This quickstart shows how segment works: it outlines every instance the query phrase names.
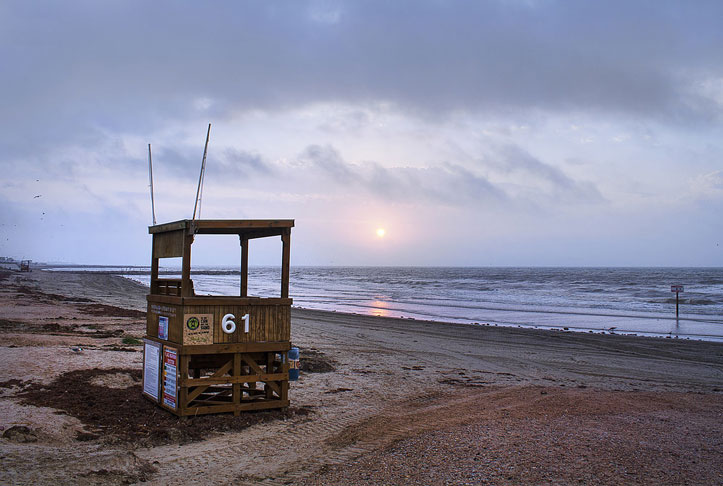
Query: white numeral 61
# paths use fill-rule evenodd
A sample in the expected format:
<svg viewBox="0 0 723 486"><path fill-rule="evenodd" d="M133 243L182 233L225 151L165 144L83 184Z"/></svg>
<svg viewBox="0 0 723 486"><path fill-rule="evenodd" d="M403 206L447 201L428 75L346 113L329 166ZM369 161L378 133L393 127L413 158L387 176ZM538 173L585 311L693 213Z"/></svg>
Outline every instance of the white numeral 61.
<svg viewBox="0 0 723 486"><path fill-rule="evenodd" d="M224 332L228 334L232 334L236 329L236 324L233 319L235 319L234 315L229 313L229 314L224 315L221 325ZM249 334L249 314L244 314L241 319L244 321L244 332Z"/></svg>

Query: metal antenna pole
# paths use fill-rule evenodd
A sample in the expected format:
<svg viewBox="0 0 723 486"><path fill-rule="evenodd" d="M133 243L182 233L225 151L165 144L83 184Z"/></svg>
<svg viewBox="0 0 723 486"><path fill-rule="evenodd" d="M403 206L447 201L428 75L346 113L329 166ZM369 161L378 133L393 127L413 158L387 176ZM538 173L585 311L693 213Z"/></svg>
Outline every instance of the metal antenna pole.
<svg viewBox="0 0 723 486"><path fill-rule="evenodd" d="M152 164L151 148L151 144L149 142L148 146L149 168L149 176L150 194L152 210L152 217L153 225L156 225L156 219L154 205L153 179Z"/></svg>
<svg viewBox="0 0 723 486"><path fill-rule="evenodd" d="M205 158L204 156L203 168L200 185L200 191L198 197L198 214L199 220L201 217L202 205L202 201L203 189L205 181Z"/></svg>
<svg viewBox="0 0 723 486"><path fill-rule="evenodd" d="M207 134L203 156L197 191L196 198L192 220L196 220L196 213L198 208L198 213L200 218L200 199L202 196L202 186L204 177L207 152L210 134L211 124L209 123L208 127Z"/></svg>

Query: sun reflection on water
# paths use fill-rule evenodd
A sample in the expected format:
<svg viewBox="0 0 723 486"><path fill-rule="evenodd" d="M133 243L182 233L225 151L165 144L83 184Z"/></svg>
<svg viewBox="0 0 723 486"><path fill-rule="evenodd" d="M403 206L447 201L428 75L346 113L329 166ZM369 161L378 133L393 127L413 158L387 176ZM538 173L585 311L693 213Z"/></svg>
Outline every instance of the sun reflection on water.
<svg viewBox="0 0 723 486"><path fill-rule="evenodd" d="M372 316L387 317L389 316L388 303L384 301L380 300L374 300L371 304L371 308L370 312Z"/></svg>

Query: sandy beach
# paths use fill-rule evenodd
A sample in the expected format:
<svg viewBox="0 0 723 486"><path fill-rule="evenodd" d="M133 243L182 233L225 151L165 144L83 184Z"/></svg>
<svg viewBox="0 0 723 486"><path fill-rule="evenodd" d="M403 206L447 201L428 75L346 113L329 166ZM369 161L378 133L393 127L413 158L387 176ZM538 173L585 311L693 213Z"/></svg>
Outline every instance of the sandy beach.
<svg viewBox="0 0 723 486"><path fill-rule="evenodd" d="M290 389L291 408L281 411L177 419L140 397L141 339L145 330L145 286L103 273L0 273L0 321L5 337L0 349L1 484L393 484L723 484L723 344L698 341L438 323L295 309L292 313L292 342L301 348L302 376Z"/></svg>

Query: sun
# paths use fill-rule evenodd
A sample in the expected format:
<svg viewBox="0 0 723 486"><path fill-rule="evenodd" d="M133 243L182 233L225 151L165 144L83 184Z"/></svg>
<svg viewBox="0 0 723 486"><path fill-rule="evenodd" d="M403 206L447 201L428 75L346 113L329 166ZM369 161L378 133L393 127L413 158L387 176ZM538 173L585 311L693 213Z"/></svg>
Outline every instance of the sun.
<svg viewBox="0 0 723 486"><path fill-rule="evenodd" d="M385 236L386 232L384 228L378 228L376 231L376 235L380 238L382 238Z"/></svg>

